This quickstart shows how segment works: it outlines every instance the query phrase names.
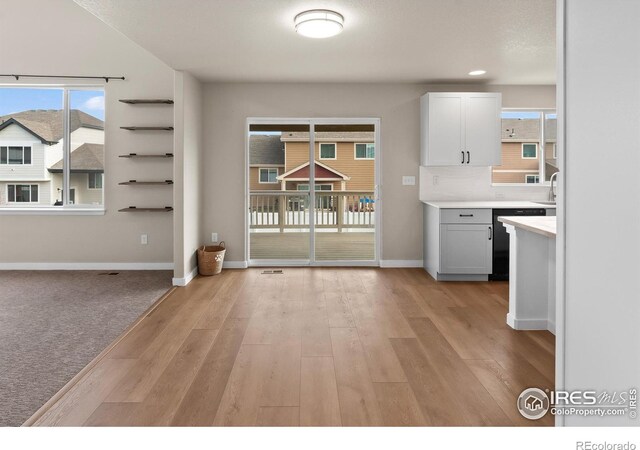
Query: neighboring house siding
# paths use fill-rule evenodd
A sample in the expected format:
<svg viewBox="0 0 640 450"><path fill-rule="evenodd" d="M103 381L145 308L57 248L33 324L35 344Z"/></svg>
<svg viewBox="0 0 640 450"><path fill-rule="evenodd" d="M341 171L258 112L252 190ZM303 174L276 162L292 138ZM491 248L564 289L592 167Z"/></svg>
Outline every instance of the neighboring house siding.
<svg viewBox="0 0 640 450"><path fill-rule="evenodd" d="M73 150L85 143L104 144L104 130L100 130L83 127L80 127L71 134L71 150Z"/></svg>
<svg viewBox="0 0 640 450"><path fill-rule="evenodd" d="M315 146L315 157L317 161L329 167L352 178L346 182L346 189L354 191L373 191L375 179L375 164L374 160L356 160L354 156L354 142L337 142L337 160L319 159L319 142ZM286 142L286 149L285 171L288 171L308 161L309 147L309 142ZM335 191L340 189L340 183L337 183L337 187L334 186Z"/></svg>
<svg viewBox="0 0 640 450"><path fill-rule="evenodd" d="M539 159L523 159L522 156L522 142L508 142L510 143L502 142L502 165L493 167L494 169L503 170L532 170L537 172L539 168ZM538 158L540 157L540 147L538 147Z"/></svg>
<svg viewBox="0 0 640 450"><path fill-rule="evenodd" d="M102 189L88 189L88 173L72 173L70 176L70 181L69 185L71 189L75 189L75 204L80 204L89 205L102 203ZM62 189L62 174L56 173L52 175L52 189L53 195L58 197L54 201L59 198L57 189Z"/></svg>
<svg viewBox="0 0 640 450"><path fill-rule="evenodd" d="M27 132L17 125L11 125L0 131L0 146L18 145L21 146L31 146L31 165L10 165L0 164L0 180L42 180L48 178L45 172L44 151L47 146L39 141L31 134Z"/></svg>
<svg viewBox="0 0 640 450"><path fill-rule="evenodd" d="M281 186L280 182L266 184L264 183L259 183L259 167L250 167L250 191L267 190L280 190ZM278 175L284 173L284 167L278 167ZM268 167L273 168L272 166L264 166L264 169Z"/></svg>

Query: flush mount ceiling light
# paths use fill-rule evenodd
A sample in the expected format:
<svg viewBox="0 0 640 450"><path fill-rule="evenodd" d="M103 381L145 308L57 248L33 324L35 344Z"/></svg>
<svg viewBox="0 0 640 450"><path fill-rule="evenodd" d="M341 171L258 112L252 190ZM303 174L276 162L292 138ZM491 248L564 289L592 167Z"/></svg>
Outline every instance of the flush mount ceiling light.
<svg viewBox="0 0 640 450"><path fill-rule="evenodd" d="M296 32L304 36L312 38L326 38L337 35L342 31L344 22L344 17L340 14L336 12L328 10L309 10L296 15L294 19L295 28Z"/></svg>
<svg viewBox="0 0 640 450"><path fill-rule="evenodd" d="M473 76L478 76L486 74L486 71L484 70L474 70L470 72L469 71L468 75Z"/></svg>

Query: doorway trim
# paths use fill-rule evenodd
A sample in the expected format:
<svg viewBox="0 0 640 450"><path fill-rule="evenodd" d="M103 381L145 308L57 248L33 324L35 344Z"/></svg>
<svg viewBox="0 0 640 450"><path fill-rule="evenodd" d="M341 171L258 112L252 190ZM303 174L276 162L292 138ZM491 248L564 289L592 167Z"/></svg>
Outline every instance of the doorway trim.
<svg viewBox="0 0 640 450"><path fill-rule="evenodd" d="M245 127L244 178L245 189L243 214L245 259L249 267L274 266L307 266L316 267L320 266L333 267L379 267L382 259L382 211L383 207L382 194L382 166L381 123L380 118L363 117L353 118L346 117L334 118L329 117L315 118L309 118L247 117ZM250 142L249 135L251 125L280 124L285 125L309 125L310 138L309 143L309 157L312 162L315 149L315 125L374 125L374 131L375 150L374 167L375 175L374 196L376 203L375 216L375 259L370 261L349 260L339 261L315 261L315 226L313 214L310 214L310 260L250 260L250 231L247 212L249 207L250 179L249 148ZM310 204L315 206L315 188L310 193ZM315 182L315 175L311 169L309 183L311 187Z"/></svg>

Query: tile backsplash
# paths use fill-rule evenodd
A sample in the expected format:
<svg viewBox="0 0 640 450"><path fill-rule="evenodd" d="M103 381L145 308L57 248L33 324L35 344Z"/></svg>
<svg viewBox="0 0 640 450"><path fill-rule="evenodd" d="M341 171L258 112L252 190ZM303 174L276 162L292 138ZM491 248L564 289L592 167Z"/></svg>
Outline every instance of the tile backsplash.
<svg viewBox="0 0 640 450"><path fill-rule="evenodd" d="M527 186L491 185L491 167L428 167L420 166L420 200L457 201L494 200L547 200L550 187L541 185Z"/></svg>

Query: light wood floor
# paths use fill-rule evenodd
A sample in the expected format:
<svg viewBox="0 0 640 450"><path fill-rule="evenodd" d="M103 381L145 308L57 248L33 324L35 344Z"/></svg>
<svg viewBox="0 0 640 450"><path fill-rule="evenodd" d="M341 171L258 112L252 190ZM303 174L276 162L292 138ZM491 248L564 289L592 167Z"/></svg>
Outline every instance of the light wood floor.
<svg viewBox="0 0 640 450"><path fill-rule="evenodd" d="M554 388L554 336L547 332L516 332L505 325L508 285L504 283L436 283L422 269L322 268L284 269L284 275L263 275L259 269L224 271L222 275L195 279L186 287L177 289L142 320L65 394L34 419L35 425L83 425L274 426L553 425L549 416L539 421L526 421L516 410L516 398L525 387Z"/></svg>
<svg viewBox="0 0 640 450"><path fill-rule="evenodd" d="M316 260L321 261L370 261L375 259L375 233L371 232L317 232L315 242ZM301 259L309 259L309 232L290 232L286 233L272 232L255 232L250 234L250 259L254 260L267 259L282 259L286 260Z"/></svg>

